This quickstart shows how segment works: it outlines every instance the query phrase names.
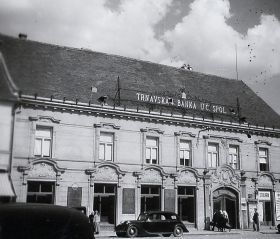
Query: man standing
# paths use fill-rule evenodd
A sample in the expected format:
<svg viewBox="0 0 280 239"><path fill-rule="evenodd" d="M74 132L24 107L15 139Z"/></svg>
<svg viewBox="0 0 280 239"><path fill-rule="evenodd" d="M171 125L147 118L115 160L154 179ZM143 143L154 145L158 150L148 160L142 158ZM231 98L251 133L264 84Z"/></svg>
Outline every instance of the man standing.
<svg viewBox="0 0 280 239"><path fill-rule="evenodd" d="M253 209L255 210L253 217L253 227L254 231L259 231L259 215L257 211L257 208Z"/></svg>

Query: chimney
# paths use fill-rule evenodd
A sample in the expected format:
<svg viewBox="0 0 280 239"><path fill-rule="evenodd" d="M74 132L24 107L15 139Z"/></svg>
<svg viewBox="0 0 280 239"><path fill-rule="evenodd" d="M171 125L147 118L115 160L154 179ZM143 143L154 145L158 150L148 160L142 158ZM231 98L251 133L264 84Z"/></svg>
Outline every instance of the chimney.
<svg viewBox="0 0 280 239"><path fill-rule="evenodd" d="M27 34L21 33L19 33L18 37L20 38L18 39L26 40L27 38Z"/></svg>

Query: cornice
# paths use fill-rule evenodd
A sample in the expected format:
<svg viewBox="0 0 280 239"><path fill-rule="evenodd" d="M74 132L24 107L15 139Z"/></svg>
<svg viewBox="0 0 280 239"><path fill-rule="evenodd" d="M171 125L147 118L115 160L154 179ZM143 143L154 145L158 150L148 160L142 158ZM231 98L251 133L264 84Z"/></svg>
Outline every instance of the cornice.
<svg viewBox="0 0 280 239"><path fill-rule="evenodd" d="M233 132L271 137L280 137L280 129L266 127L254 126L250 125L218 120L206 120L200 117L172 114L160 114L159 112L139 111L135 109L131 109L119 107L107 106L103 106L91 104L71 102L64 102L61 100L51 100L46 98L38 97L35 100L34 96L29 96L23 95L19 102L25 107L40 108L45 110L49 108L52 110L61 111L61 112L68 111L73 113L115 118L124 119L131 119L139 121L145 121L180 126L198 128L203 128L207 127L211 130L216 130L220 131Z"/></svg>

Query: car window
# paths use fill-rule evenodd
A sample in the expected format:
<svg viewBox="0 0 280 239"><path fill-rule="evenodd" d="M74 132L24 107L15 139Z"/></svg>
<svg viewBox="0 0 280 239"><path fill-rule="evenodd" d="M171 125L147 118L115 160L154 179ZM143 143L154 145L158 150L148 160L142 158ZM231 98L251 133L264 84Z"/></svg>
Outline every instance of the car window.
<svg viewBox="0 0 280 239"><path fill-rule="evenodd" d="M166 220L167 219L165 215L160 215L160 220Z"/></svg>
<svg viewBox="0 0 280 239"><path fill-rule="evenodd" d="M178 219L177 218L176 215L171 215L171 219L174 220Z"/></svg>

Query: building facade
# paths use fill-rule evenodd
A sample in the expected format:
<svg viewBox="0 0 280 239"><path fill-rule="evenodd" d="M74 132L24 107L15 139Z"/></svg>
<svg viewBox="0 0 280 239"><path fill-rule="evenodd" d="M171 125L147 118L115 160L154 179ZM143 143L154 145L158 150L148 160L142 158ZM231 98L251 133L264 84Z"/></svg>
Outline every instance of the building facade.
<svg viewBox="0 0 280 239"><path fill-rule="evenodd" d="M87 51L56 46L1 36L1 51L6 61L7 68L19 91L19 98L15 106L11 174L18 202L29 202L48 203L73 207L85 206L89 212L96 210L100 211L102 224L108 226L118 224L121 220L136 219L140 212L151 210L165 210L177 212L188 227L208 228L214 212L219 209L228 211L230 224L235 228L247 228L251 226L254 208L258 208L261 224L266 225L275 225L280 219L279 197L280 191L280 121L280 117L242 82L126 58Z"/></svg>

